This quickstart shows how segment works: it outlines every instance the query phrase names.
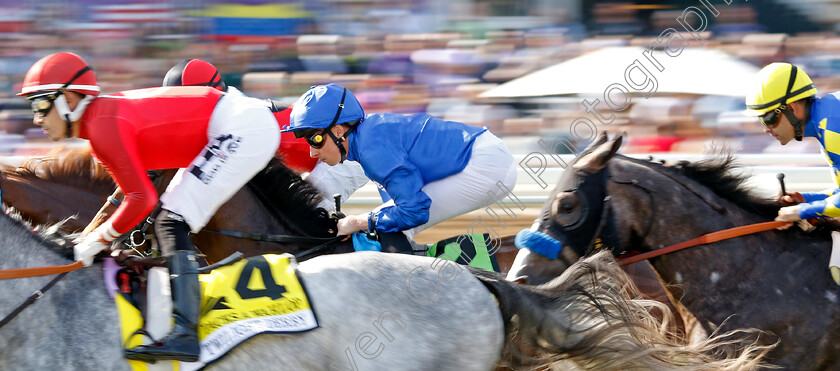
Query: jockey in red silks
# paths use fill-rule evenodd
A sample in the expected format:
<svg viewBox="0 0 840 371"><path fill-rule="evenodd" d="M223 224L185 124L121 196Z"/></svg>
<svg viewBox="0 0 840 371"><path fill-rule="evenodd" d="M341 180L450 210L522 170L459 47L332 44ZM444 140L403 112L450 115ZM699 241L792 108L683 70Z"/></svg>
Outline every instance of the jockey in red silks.
<svg viewBox="0 0 840 371"><path fill-rule="evenodd" d="M196 331L200 302L198 261L188 233L200 230L221 205L225 202L267 164L276 152L280 143L280 128L276 119L263 101L234 92L225 93L207 86L146 88L102 95L92 68L78 55L70 53L55 53L40 59L27 72L20 95L31 102L35 123L54 141L70 136L88 139L93 153L106 167L125 195L125 199L110 219L82 239L74 248L76 259L87 265L113 240L141 222L158 204L157 194L146 170L181 168L160 198L162 210L155 222L155 229L171 275L174 327L170 334L156 343L125 350L126 358L147 361L166 359L195 362L200 354Z"/></svg>
<svg viewBox="0 0 840 371"><path fill-rule="evenodd" d="M332 167L310 156L308 143L302 138L296 138L292 132L282 132L280 145L276 157L281 158L285 165L301 173L310 173L306 179L318 189L325 199L318 206L331 211L336 207L331 197L335 194L341 194L341 201L346 201L349 196L369 181L359 163L351 162ZM186 59L173 66L164 77L163 86L210 86L225 92L240 92L234 87L226 86L217 68L210 63L200 59ZM265 99L265 103L273 113L280 127L288 126L293 107L271 99Z"/></svg>

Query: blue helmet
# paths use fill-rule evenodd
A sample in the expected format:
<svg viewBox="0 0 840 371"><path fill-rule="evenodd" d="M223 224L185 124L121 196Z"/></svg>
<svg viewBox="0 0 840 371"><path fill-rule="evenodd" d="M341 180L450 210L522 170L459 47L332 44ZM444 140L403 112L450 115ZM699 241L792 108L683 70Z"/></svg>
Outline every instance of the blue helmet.
<svg viewBox="0 0 840 371"><path fill-rule="evenodd" d="M282 131L295 131L307 129L324 129L336 125L361 120L364 116L364 111L355 96L347 89L337 84L331 83L327 85L318 85L311 88L294 103L290 118L290 125L284 127Z"/></svg>

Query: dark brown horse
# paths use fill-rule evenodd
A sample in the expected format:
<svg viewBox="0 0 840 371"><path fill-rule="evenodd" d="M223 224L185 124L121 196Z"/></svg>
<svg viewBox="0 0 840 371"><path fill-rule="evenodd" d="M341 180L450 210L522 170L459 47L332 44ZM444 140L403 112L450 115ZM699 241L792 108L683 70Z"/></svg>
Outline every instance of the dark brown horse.
<svg viewBox="0 0 840 371"><path fill-rule="evenodd" d="M328 220L326 212L316 206L322 200L317 190L278 160L274 161L222 206L201 232L193 236L194 243L207 257L208 262L216 262L236 251L242 251L246 256L284 252L296 254L315 249L299 259L304 260L318 255L353 251L349 241L330 244L318 249L323 242L276 242L237 237L212 231L224 231L253 236L307 236L321 238L334 237L335 223ZM104 167L93 160L88 149L61 149L46 157L29 159L19 169L6 168L2 178L16 181L9 186L0 182L4 204L17 208L26 220L36 224L50 224L71 216L78 215L65 224L65 230L69 232L95 228L117 208L106 200L116 187ZM496 255L501 269L506 272L516 253L510 237L493 246L501 246ZM162 192L175 174L175 170L165 170L154 182L158 192Z"/></svg>
<svg viewBox="0 0 840 371"><path fill-rule="evenodd" d="M674 166L615 155L621 143L621 136L611 141L603 134L570 164L546 204L535 228L520 235L527 242L509 275L534 283L544 282L560 274L570 262L597 249L610 248L617 254L635 251L646 252L681 242L709 233L734 227L773 220L781 204L752 195L744 185L745 177L732 173L733 159L729 156L693 163L684 162ZM652 259L651 263L675 297L693 313L707 332L737 328L757 328L769 332L768 342L779 341L779 345L769 356L770 362L790 370L840 370L840 309L837 289L826 267L831 246L830 234L824 230L808 233L792 228L785 231L773 230L679 251ZM533 251L549 255L562 244L561 253L552 260Z"/></svg>
<svg viewBox="0 0 840 371"><path fill-rule="evenodd" d="M115 189L115 184L106 169L94 161L88 148L62 148L51 151L47 156L27 158L20 167L4 166L0 167L0 196L5 207L15 208L23 219L35 225L53 224L59 221L68 219L62 226L65 232L71 233L80 231L86 227L108 196Z"/></svg>

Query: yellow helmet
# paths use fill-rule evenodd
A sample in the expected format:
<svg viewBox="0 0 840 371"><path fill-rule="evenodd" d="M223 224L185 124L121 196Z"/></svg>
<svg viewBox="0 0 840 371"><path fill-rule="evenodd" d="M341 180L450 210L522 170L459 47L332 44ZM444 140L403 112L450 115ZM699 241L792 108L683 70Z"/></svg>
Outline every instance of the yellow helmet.
<svg viewBox="0 0 840 371"><path fill-rule="evenodd" d="M805 72L789 63L777 63L769 64L759 71L753 89L746 97L746 114L753 116L761 116L777 108L802 99L815 96L817 92L812 80Z"/></svg>

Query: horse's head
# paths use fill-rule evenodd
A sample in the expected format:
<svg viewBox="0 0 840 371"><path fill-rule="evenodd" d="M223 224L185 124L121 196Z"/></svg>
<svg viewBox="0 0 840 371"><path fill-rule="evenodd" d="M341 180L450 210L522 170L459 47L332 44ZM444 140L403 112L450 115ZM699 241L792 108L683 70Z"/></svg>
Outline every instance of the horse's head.
<svg viewBox="0 0 840 371"><path fill-rule="evenodd" d="M561 273L568 264L602 247L608 247L617 255L632 251L645 252L692 239L704 234L748 224L772 220L782 205L776 200L755 196L746 182L748 178L742 171L732 171L736 166L733 156L726 154L695 162L682 161L674 165L614 155L622 142L620 135L609 142L603 133L574 160L564 173L532 228L517 234L516 244L521 250L509 272L508 279L532 283L542 283Z"/></svg>
<svg viewBox="0 0 840 371"><path fill-rule="evenodd" d="M516 244L521 249L508 274L508 279L531 284L543 283L558 275L579 258L587 254L592 246L599 248L605 243L600 239L605 229L611 225L609 211L609 197L607 193L607 180L609 176L608 163L621 145L622 139L620 135L609 141L605 133L601 133L598 138L579 154L562 175L556 187L551 193L541 213L530 230L522 231L517 235Z"/></svg>

